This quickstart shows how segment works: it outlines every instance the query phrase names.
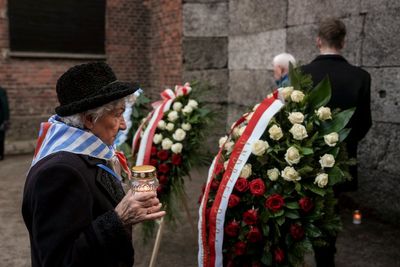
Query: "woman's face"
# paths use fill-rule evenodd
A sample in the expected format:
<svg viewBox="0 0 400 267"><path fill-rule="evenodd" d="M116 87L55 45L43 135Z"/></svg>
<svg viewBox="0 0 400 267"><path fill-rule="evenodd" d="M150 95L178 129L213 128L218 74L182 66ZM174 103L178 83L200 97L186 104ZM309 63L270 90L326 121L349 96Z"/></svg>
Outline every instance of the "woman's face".
<svg viewBox="0 0 400 267"><path fill-rule="evenodd" d="M109 145L113 145L115 139L117 135L119 130L125 130L127 126L123 117L123 115L125 108L125 104L119 104L115 109L111 111L106 113L102 116L95 122L91 122L85 123L86 128L87 128L94 134L102 140L105 144Z"/></svg>

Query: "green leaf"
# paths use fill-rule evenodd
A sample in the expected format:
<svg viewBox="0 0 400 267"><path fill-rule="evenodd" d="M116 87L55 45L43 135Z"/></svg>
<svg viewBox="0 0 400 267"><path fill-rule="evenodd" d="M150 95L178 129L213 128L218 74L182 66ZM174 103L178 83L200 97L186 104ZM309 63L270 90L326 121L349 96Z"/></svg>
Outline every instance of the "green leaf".
<svg viewBox="0 0 400 267"><path fill-rule="evenodd" d="M268 236L269 234L270 229L268 225L269 224L264 224L266 223L262 224L262 228L264 236Z"/></svg>
<svg viewBox="0 0 400 267"><path fill-rule="evenodd" d="M284 210L282 209L274 213L272 213L272 217L274 217L274 218L282 216L284 214Z"/></svg>
<svg viewBox="0 0 400 267"><path fill-rule="evenodd" d="M291 219L296 219L300 218L299 212L295 210L288 210L285 212L285 216Z"/></svg>
<svg viewBox="0 0 400 267"><path fill-rule="evenodd" d="M305 226L305 231L307 235L308 236L314 238L316 238L322 235L322 233L315 225L311 224L307 224L306 228Z"/></svg>
<svg viewBox="0 0 400 267"><path fill-rule="evenodd" d="M351 130L350 128L346 128L342 129L338 134L339 134L339 142L341 142L345 140L349 134Z"/></svg>
<svg viewBox="0 0 400 267"><path fill-rule="evenodd" d="M272 253L263 253L261 260L262 263L267 266L271 266L272 262Z"/></svg>
<svg viewBox="0 0 400 267"><path fill-rule="evenodd" d="M331 97L331 87L328 76L327 78L326 76L314 89L312 89L308 97L309 105L310 112L314 112L314 110L327 104L329 101Z"/></svg>
<svg viewBox="0 0 400 267"><path fill-rule="evenodd" d="M324 196L326 194L326 190L322 188L320 188L317 186L313 184L304 184L303 186L312 192L321 196Z"/></svg>
<svg viewBox="0 0 400 267"><path fill-rule="evenodd" d="M321 125L321 132L320 130L321 135L325 135L334 132L338 132L340 131L346 126L353 115L355 110L355 108L351 108L343 111L339 113L334 117L332 121L327 122L323 122Z"/></svg>
<svg viewBox="0 0 400 267"><path fill-rule="evenodd" d="M290 61L289 63L289 79L292 87L293 86L295 88L299 88L300 86L300 79L299 74L295 69L292 63Z"/></svg>
<svg viewBox="0 0 400 267"><path fill-rule="evenodd" d="M276 218L276 221L279 226L282 226L284 224L285 220L285 216L281 216L281 217Z"/></svg>
<svg viewBox="0 0 400 267"><path fill-rule="evenodd" d="M334 166L328 173L329 186L330 185L334 185L343 181L344 174L340 168L336 166Z"/></svg>
<svg viewBox="0 0 400 267"><path fill-rule="evenodd" d="M295 189L298 193L299 192L301 191L301 187L302 187L300 183L295 183Z"/></svg>
<svg viewBox="0 0 400 267"><path fill-rule="evenodd" d="M298 170L298 172L300 175L301 176L302 176L306 175L314 170L311 166L307 165L305 165L305 166Z"/></svg>
<svg viewBox="0 0 400 267"><path fill-rule="evenodd" d="M300 147L301 154L304 155L310 155L314 153L313 149L312 148L304 147Z"/></svg>
<svg viewBox="0 0 400 267"><path fill-rule="evenodd" d="M284 205L289 209L299 209L299 205L298 202L289 202Z"/></svg>

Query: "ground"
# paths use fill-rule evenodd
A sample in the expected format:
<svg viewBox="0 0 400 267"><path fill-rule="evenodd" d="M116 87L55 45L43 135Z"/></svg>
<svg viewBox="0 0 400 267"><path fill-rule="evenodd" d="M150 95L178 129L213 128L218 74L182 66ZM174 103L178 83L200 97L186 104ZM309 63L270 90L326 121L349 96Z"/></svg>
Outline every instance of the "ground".
<svg viewBox="0 0 400 267"><path fill-rule="evenodd" d="M344 229L338 237L337 246L336 267L391 267L400 266L400 228L395 225L388 224L364 213L362 224L358 225L352 224L352 214L350 210L343 210L342 215ZM30 258L29 237L21 216L21 207L22 193L26 174L29 168L31 158L29 154L19 156L9 156L0 162L0 237L0 266L14 267L21 267L30 266ZM191 225L185 219L185 213L181 215L184 220L173 229L167 225L163 235L156 266L169 267L179 266L192 267L197 266L197 233L193 232ZM189 205L191 214L194 220L197 220L198 207L197 202L201 186L206 176L207 169L200 169L192 171L192 180L186 184L189 198ZM135 239L136 258L135 266L148 266L152 249L151 241L146 245L142 245L140 237ZM307 258L306 266L314 266L311 254ZM140 230L137 226L134 232L138 234Z"/></svg>

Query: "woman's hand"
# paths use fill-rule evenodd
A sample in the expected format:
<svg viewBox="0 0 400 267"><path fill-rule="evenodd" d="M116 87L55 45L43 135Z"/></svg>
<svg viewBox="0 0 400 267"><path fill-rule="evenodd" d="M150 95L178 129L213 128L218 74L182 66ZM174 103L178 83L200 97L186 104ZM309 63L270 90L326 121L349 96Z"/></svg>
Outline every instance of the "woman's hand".
<svg viewBox="0 0 400 267"><path fill-rule="evenodd" d="M131 225L147 220L153 220L158 219L162 217L166 214L165 211L160 211L162 205L159 201L155 192L141 192L133 193L131 189L128 192L118 205L116 206L115 210L117 214L120 218L122 222L126 226Z"/></svg>

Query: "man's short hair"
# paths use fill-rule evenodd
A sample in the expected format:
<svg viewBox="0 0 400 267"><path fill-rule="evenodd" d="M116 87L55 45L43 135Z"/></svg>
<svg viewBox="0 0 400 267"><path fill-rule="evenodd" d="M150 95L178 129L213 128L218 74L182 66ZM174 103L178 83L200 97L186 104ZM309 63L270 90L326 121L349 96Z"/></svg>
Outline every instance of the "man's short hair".
<svg viewBox="0 0 400 267"><path fill-rule="evenodd" d="M334 18L329 18L322 20L319 26L318 35L324 43L330 47L333 47L337 49L341 49L343 48L344 40L346 33L346 27L344 23L338 19Z"/></svg>
<svg viewBox="0 0 400 267"><path fill-rule="evenodd" d="M291 54L287 53L283 53L276 55L273 59L273 64L274 66L278 66L282 67L286 69L289 69L289 62L290 62L294 65L296 65L296 61L294 57Z"/></svg>

